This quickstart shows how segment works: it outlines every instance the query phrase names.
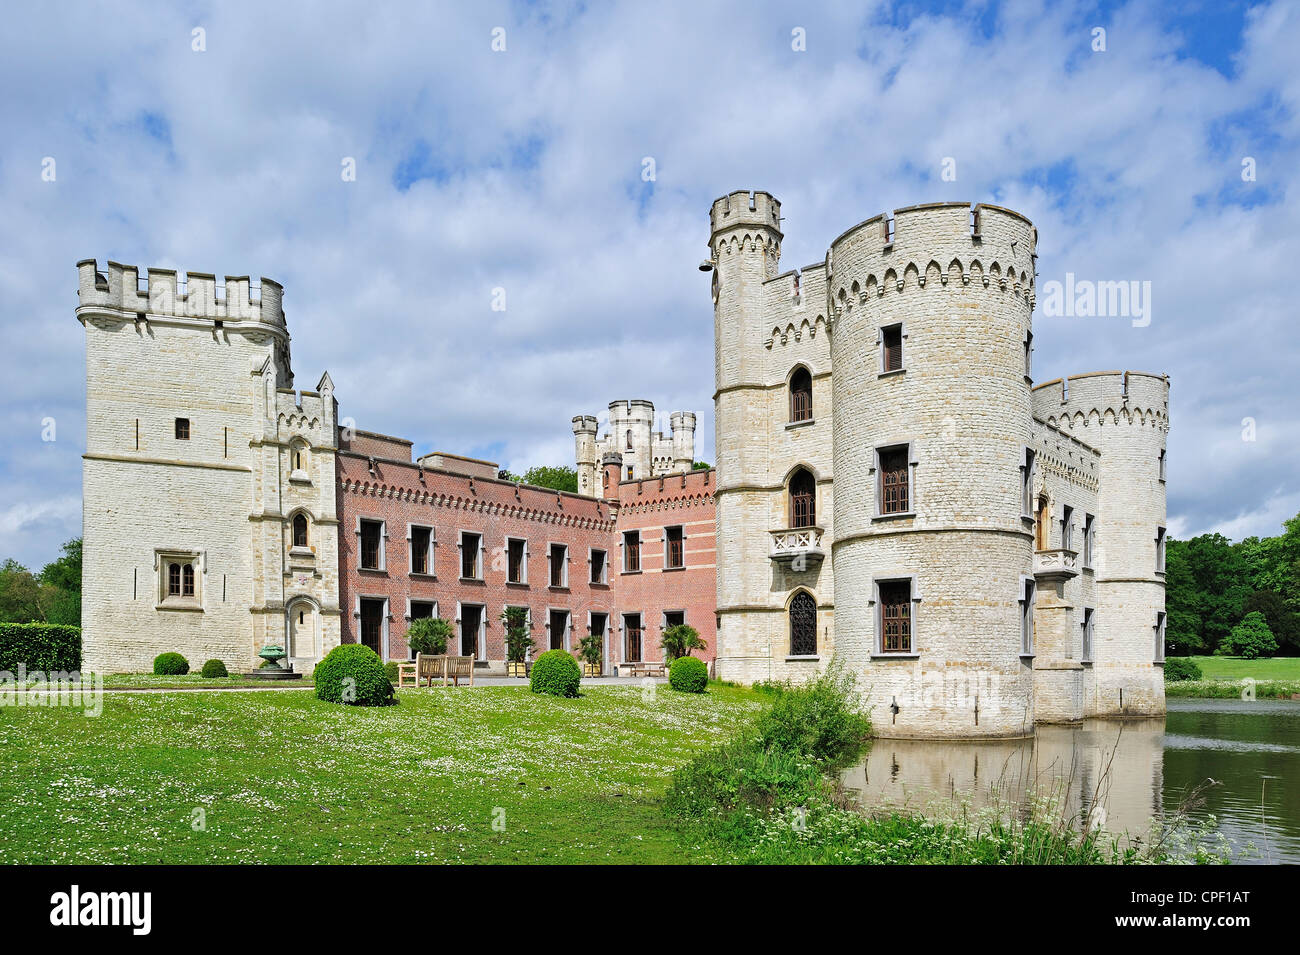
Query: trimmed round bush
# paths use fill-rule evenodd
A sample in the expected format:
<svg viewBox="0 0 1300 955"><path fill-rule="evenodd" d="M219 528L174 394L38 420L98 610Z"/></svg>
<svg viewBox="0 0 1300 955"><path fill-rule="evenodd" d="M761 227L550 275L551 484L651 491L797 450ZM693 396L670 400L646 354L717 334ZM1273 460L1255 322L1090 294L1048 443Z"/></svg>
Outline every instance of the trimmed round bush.
<svg viewBox="0 0 1300 955"><path fill-rule="evenodd" d="M669 670L669 683L673 689L681 692L698 693L704 692L708 682L708 669L706 664L700 659L688 656L678 658L671 663Z"/></svg>
<svg viewBox="0 0 1300 955"><path fill-rule="evenodd" d="M224 663L218 659L210 659L203 664L201 671L201 676L208 678L222 678L230 676L228 670Z"/></svg>
<svg viewBox="0 0 1300 955"><path fill-rule="evenodd" d="M1164 677L1166 681L1200 680L1204 676L1200 666L1188 657L1167 657L1164 666Z"/></svg>
<svg viewBox="0 0 1300 955"><path fill-rule="evenodd" d="M396 683L399 678L399 664L395 661L387 661L384 665L385 673L391 683Z"/></svg>
<svg viewBox="0 0 1300 955"><path fill-rule="evenodd" d="M371 648L358 644L343 644L334 649L316 665L313 676L317 698L330 702L361 706L384 706L394 703L394 688L385 671L384 663Z"/></svg>
<svg viewBox="0 0 1300 955"><path fill-rule="evenodd" d="M186 658L178 652L167 652L156 656L153 665L153 674L158 675L184 675L189 673L190 666Z"/></svg>
<svg viewBox="0 0 1300 955"><path fill-rule="evenodd" d="M543 693L563 697L577 697L581 678L581 670L575 658L565 650L557 649L542 653L533 664L530 676L530 690L535 693Z"/></svg>

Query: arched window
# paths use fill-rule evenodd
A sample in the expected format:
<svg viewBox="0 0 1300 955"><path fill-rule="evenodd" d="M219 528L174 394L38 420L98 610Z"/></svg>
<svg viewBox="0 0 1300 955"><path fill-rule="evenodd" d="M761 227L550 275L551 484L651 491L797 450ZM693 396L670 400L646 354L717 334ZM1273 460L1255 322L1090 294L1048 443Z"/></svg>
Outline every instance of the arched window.
<svg viewBox="0 0 1300 955"><path fill-rule="evenodd" d="M789 483L789 507L790 527L796 528L816 526L815 492L815 480L810 472L801 467L791 477Z"/></svg>
<svg viewBox="0 0 1300 955"><path fill-rule="evenodd" d="M181 596L186 597L193 597L195 594L195 574L193 564L186 564L182 566L182 583Z"/></svg>
<svg viewBox="0 0 1300 955"><path fill-rule="evenodd" d="M799 591L792 600L789 608L790 652L791 656L810 656L817 654L817 609L815 601L807 591Z"/></svg>
<svg viewBox="0 0 1300 955"><path fill-rule="evenodd" d="M790 422L798 422L812 420L813 416L812 407L812 382L810 373L806 368L800 367L791 376L789 387L790 395Z"/></svg>
<svg viewBox="0 0 1300 955"><path fill-rule="evenodd" d="M181 569L179 563L170 563L168 570L168 596L181 596Z"/></svg>
<svg viewBox="0 0 1300 955"><path fill-rule="evenodd" d="M300 513L293 518L292 533L293 547L308 547L308 523L305 515Z"/></svg>

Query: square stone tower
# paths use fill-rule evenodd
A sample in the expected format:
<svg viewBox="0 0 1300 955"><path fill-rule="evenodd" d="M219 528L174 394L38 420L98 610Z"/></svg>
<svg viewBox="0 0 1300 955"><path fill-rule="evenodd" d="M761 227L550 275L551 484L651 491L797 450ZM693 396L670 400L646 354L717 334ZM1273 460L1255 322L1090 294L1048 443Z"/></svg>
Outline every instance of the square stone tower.
<svg viewBox="0 0 1300 955"><path fill-rule="evenodd" d="M259 292L247 276L227 276L221 285L212 274L149 268L143 281L134 267L110 262L102 273L93 259L79 262L79 319L86 332L87 440L83 468L83 667L98 672L149 670L157 653L179 651L197 668L208 658L219 658L232 670L256 667L258 651L267 643L283 644L301 669L338 643L337 516L334 502L336 406L328 374L315 392L294 393L280 285L262 278Z"/></svg>

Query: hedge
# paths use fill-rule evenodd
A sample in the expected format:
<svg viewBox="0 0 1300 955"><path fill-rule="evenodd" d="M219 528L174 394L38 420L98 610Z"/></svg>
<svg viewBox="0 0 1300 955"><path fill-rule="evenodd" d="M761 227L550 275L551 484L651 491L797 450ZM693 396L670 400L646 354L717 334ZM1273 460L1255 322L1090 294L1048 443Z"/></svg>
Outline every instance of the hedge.
<svg viewBox="0 0 1300 955"><path fill-rule="evenodd" d="M0 670L17 673L20 663L30 673L34 671L51 672L77 672L81 665L81 628L76 626L35 623L0 623Z"/></svg>
<svg viewBox="0 0 1300 955"><path fill-rule="evenodd" d="M572 698L578 696L581 677L581 670L577 662L571 654L561 649L554 649L542 653L533 664L530 675L530 688L532 692Z"/></svg>
<svg viewBox="0 0 1300 955"><path fill-rule="evenodd" d="M672 689L682 692L699 693L704 693L708 682L708 667L702 660L688 656L683 656L672 661L669 668L669 682Z"/></svg>
<svg viewBox="0 0 1300 955"><path fill-rule="evenodd" d="M384 663L372 649L360 644L342 644L334 649L316 665L314 672L315 692L317 697L328 702L359 706L386 706L394 703L394 688L385 671Z"/></svg>

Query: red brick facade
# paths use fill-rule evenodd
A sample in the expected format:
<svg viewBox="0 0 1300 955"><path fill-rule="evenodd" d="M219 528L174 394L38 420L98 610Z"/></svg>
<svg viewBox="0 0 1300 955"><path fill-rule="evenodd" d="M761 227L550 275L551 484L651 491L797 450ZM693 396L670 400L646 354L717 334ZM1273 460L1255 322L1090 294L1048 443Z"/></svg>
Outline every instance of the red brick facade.
<svg viewBox="0 0 1300 955"><path fill-rule="evenodd" d="M662 660L660 641L664 625L683 620L698 630L709 646L697 655L711 662L715 654L714 472L701 471L617 484L617 499L604 500L527 486L484 476L495 472L495 464L445 455L423 459L442 467L424 467L412 461L409 441L355 431L341 443L337 468L342 641L370 643L385 659L407 659L406 631L413 617L436 614L452 623L458 644L450 649L499 666L505 659L502 613L507 606L528 607L536 653L558 646L577 654L580 639L594 628L605 633L603 671L610 673L638 649L634 624L640 619L640 660ZM625 572L624 531L640 535L639 570ZM682 567L665 567L665 556Z"/></svg>

